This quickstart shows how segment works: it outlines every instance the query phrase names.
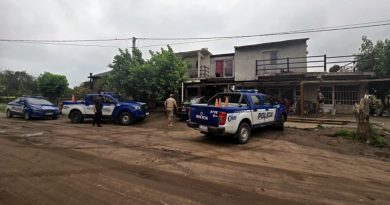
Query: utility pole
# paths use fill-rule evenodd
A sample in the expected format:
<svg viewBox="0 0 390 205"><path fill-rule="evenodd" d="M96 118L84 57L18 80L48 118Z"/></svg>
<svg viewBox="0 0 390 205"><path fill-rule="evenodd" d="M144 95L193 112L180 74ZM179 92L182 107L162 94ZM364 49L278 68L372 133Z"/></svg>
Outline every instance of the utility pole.
<svg viewBox="0 0 390 205"><path fill-rule="evenodd" d="M136 37L132 37L132 54L133 60L135 58L135 54L136 44Z"/></svg>

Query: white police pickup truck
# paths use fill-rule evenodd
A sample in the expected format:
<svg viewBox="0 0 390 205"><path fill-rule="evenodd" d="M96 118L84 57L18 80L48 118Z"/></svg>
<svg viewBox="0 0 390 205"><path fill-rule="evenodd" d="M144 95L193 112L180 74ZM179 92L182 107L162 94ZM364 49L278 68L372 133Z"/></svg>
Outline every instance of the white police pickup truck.
<svg viewBox="0 0 390 205"><path fill-rule="evenodd" d="M282 131L284 127L284 123L287 119L287 114L286 107L280 102L265 94L250 91L248 92L238 92L218 93L208 101L208 104L195 104L190 106L189 120L187 121L187 125L192 128L196 129L208 135L234 135L238 142L241 144L247 143L251 135L251 130L255 128L262 127L269 125L272 125Z"/></svg>
<svg viewBox="0 0 390 205"><path fill-rule="evenodd" d="M108 94L89 94L84 97L84 99L76 102L68 101L63 102L61 110L62 114L67 115L73 123L78 123L82 122L86 118L94 118L94 103L97 99L99 95L102 96L103 100L102 119L106 119L118 122L123 125L133 124L133 122L142 120L149 115L148 109L146 104L144 103L132 101L120 101L112 96Z"/></svg>

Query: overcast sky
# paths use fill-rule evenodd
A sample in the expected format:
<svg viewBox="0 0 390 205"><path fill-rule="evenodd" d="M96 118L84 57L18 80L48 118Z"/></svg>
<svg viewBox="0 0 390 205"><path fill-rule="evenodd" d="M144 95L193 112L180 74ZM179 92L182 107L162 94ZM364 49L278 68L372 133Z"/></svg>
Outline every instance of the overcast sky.
<svg viewBox="0 0 390 205"><path fill-rule="evenodd" d="M246 0L198 0L194 1L176 0L80 0L76 1L36 0L0 0L0 39L44 39L48 40L93 39L137 37L201 37L258 34L350 24L390 19L390 4L388 0L372 0L368 1L346 0ZM131 46L131 42L118 41L114 42L97 42L89 43L115 47L89 47L0 42L0 70L24 70L35 76L45 71L66 75L71 87L88 80L87 77L91 72L95 74L110 70L107 66L118 52L117 47L123 48ZM239 39L178 45L172 45L175 52L193 50L206 47L214 54L234 52L234 46L309 37L308 46L309 55L345 55L357 53L361 43L361 38L363 34L374 41L390 38L390 26L379 27L329 32ZM137 46L161 44L166 42L138 40ZM160 47L140 48L147 58L148 49L156 50Z"/></svg>

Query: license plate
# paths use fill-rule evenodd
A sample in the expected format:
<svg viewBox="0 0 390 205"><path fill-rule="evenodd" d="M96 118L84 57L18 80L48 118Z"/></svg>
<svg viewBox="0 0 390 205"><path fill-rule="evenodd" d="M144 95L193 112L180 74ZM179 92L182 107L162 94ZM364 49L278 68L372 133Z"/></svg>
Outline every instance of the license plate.
<svg viewBox="0 0 390 205"><path fill-rule="evenodd" d="M182 111L186 111L186 108L182 108Z"/></svg>
<svg viewBox="0 0 390 205"><path fill-rule="evenodd" d="M147 115L145 116L149 115L149 113L148 111L145 115Z"/></svg>
<svg viewBox="0 0 390 205"><path fill-rule="evenodd" d="M207 126L201 125L199 125L199 129L203 131L208 131L208 130Z"/></svg>
<svg viewBox="0 0 390 205"><path fill-rule="evenodd" d="M53 115L53 113L51 112L47 112L46 115Z"/></svg>

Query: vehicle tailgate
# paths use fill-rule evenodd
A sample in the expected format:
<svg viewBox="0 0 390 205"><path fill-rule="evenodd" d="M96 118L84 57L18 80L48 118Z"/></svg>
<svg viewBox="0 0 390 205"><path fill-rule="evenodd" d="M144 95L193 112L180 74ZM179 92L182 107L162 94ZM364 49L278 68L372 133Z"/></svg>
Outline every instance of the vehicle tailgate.
<svg viewBox="0 0 390 205"><path fill-rule="evenodd" d="M218 112L219 112L221 108L213 106L209 106L205 104L194 104L190 106L190 121L193 122L203 125L212 126L218 126Z"/></svg>

